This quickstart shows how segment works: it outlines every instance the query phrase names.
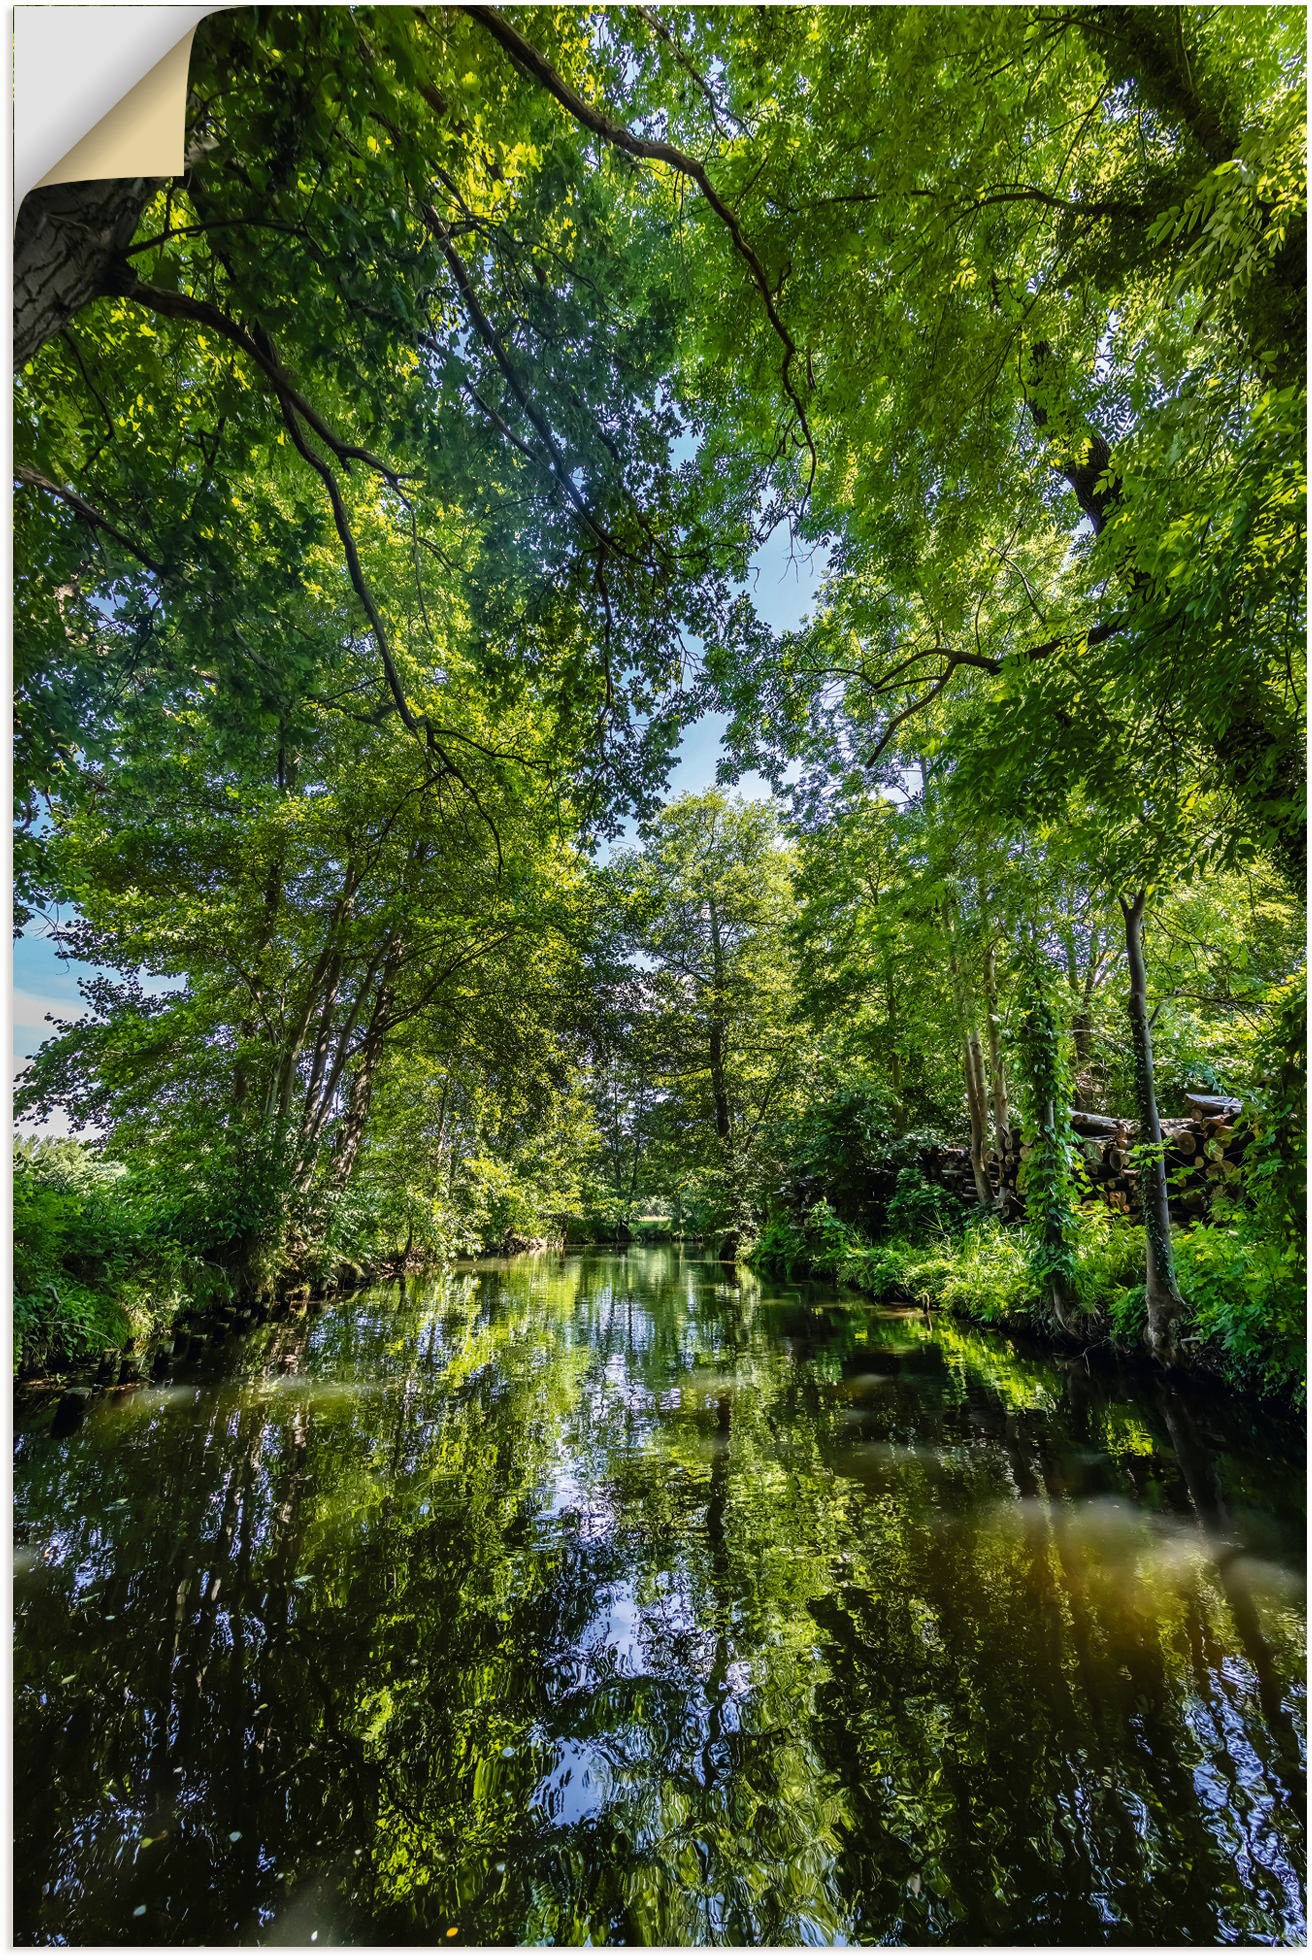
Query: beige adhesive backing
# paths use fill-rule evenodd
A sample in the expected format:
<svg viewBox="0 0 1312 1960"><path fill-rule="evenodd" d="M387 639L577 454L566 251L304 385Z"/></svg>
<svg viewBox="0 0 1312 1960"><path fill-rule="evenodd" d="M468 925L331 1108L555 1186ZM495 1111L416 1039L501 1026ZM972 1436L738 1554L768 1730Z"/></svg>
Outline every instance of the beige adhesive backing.
<svg viewBox="0 0 1312 1960"><path fill-rule="evenodd" d="M193 28L40 180L43 185L111 178L168 177L180 174L184 166L186 94Z"/></svg>

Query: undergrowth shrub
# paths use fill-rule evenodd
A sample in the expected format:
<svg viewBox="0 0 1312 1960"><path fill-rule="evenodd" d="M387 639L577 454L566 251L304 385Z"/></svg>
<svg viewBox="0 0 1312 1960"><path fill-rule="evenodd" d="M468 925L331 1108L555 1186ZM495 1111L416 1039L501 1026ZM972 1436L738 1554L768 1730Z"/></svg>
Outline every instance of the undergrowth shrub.
<svg viewBox="0 0 1312 1960"><path fill-rule="evenodd" d="M1055 1331L1044 1297L1045 1266L1030 1228L977 1216L962 1228L920 1236L894 1235L871 1243L820 1200L801 1218L789 1215L770 1219L752 1252L753 1262L774 1271L805 1273L857 1288L875 1299L905 1299L1003 1329ZM1184 1335L1196 1358L1238 1386L1303 1400L1305 1321L1302 1268L1296 1251L1264 1234L1253 1213L1235 1206L1229 1213L1220 1205L1211 1222L1174 1235L1178 1275L1188 1306ZM1143 1225L1094 1204L1079 1209L1070 1241L1072 1293L1090 1338L1141 1355L1146 1348Z"/></svg>
<svg viewBox="0 0 1312 1960"><path fill-rule="evenodd" d="M20 1141L15 1145L13 1190L14 1364L66 1361L146 1334L172 1316L196 1283L199 1265L164 1227L152 1196L122 1169L81 1144L67 1140Z"/></svg>
<svg viewBox="0 0 1312 1960"><path fill-rule="evenodd" d="M897 1173L893 1194L888 1203L886 1212L888 1229L893 1236L915 1239L952 1232L961 1226L966 1215L966 1208L961 1199L941 1185L930 1180L918 1165L904 1165Z"/></svg>
<svg viewBox="0 0 1312 1960"><path fill-rule="evenodd" d="M937 1303L949 1312L957 1311L989 1324L1027 1326L1039 1318L1046 1269L1039 1258L1037 1243L1027 1229L1006 1227L996 1220L986 1219L967 1228L947 1261L937 1287Z"/></svg>
<svg viewBox="0 0 1312 1960"><path fill-rule="evenodd" d="M1190 1309L1187 1338L1205 1346L1223 1373L1243 1385L1303 1400L1305 1393L1305 1293L1302 1261L1287 1245L1262 1235L1250 1216L1223 1210L1176 1241L1177 1274Z"/></svg>

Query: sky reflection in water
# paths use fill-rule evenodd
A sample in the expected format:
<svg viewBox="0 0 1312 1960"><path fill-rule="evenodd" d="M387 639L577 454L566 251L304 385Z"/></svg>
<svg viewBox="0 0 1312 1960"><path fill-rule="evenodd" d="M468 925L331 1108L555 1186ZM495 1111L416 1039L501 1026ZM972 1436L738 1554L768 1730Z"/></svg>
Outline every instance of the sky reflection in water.
<svg viewBox="0 0 1312 1960"><path fill-rule="evenodd" d="M672 1250L498 1262L257 1328L191 1376L97 1402L75 1436L53 1439L48 1407L18 1427L15 1936L19 1943L428 1943L661 1943L1284 1943L1301 1939L1302 1472L1294 1433L1209 1397L1090 1376L1080 1362L1027 1358L980 1334L769 1283Z"/></svg>

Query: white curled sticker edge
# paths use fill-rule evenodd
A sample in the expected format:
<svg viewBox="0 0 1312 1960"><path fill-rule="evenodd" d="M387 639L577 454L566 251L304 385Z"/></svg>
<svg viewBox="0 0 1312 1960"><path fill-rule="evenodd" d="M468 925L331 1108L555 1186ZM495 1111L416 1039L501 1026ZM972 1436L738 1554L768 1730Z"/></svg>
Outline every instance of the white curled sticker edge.
<svg viewBox="0 0 1312 1960"><path fill-rule="evenodd" d="M14 215L28 191L41 185L120 178L172 177L183 171L188 67L195 26L216 8L208 5L19 5L13 9L14 151Z"/></svg>

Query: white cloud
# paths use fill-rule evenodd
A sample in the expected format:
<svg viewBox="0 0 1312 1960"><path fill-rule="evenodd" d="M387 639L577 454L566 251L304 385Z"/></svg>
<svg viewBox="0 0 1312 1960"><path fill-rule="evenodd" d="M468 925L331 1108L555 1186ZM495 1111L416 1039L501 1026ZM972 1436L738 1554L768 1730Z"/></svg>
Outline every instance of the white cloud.
<svg viewBox="0 0 1312 1960"><path fill-rule="evenodd" d="M31 1116L17 1117L12 1125L15 1136L58 1139L90 1134L75 1129L63 1108L56 1108L47 1119L40 1121ZM28 1065L28 1057L16 1057L11 1064L12 1086L16 1089Z"/></svg>
<svg viewBox="0 0 1312 1960"><path fill-rule="evenodd" d="M35 993L25 988L14 988L10 996L11 1019L16 1035L20 1030L37 1031L39 1040L43 1040L54 1031L44 1018L49 1013L63 1020L77 1020L85 1017L89 1010L82 1001Z"/></svg>

